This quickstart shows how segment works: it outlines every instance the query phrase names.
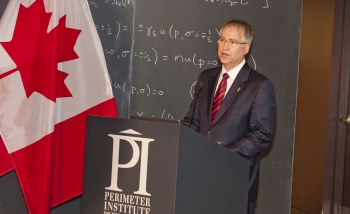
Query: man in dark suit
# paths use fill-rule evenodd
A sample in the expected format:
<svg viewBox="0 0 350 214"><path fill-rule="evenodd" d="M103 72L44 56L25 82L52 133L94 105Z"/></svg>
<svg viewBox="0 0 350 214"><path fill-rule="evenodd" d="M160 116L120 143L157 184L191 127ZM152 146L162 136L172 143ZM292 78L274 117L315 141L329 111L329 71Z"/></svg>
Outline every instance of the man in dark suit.
<svg viewBox="0 0 350 214"><path fill-rule="evenodd" d="M250 160L249 190L248 197L248 214L254 213L255 203L257 196L257 189L259 169L259 153L270 144L274 132L276 121L276 105L274 88L273 84L268 78L254 70L246 63L245 56L249 51L253 37L253 33L251 27L245 22L241 20L230 20L223 25L220 31L220 35L218 41L218 57L222 64L222 66L206 70L200 73L197 83L196 90L198 98L197 103L193 100L188 113L182 121L183 124L188 125L191 123L191 127L213 141L225 147L231 151L245 158ZM193 119L192 117L192 109L194 108Z"/></svg>

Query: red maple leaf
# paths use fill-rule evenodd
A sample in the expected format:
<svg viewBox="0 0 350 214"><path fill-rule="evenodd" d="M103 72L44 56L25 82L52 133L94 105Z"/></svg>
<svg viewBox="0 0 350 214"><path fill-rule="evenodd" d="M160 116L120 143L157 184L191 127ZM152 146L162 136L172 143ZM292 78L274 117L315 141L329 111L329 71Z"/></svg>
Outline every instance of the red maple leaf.
<svg viewBox="0 0 350 214"><path fill-rule="evenodd" d="M71 97L72 95L64 82L68 74L58 70L58 63L79 58L73 49L80 32L80 30L65 27L66 16L61 17L57 26L49 32L47 32L48 26L52 13L46 13L43 0L36 0L31 6L27 8L22 5L20 5L12 40L9 42L0 42L0 43L18 67L1 75L0 79L16 71L20 72L24 88L28 97L35 91L41 94L55 103L56 98L63 97Z"/></svg>

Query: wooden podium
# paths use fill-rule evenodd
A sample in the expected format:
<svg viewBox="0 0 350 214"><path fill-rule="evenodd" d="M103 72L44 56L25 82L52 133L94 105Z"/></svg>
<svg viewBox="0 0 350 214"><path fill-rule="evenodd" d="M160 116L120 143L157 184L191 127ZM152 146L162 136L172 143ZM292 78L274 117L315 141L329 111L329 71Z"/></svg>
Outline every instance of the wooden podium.
<svg viewBox="0 0 350 214"><path fill-rule="evenodd" d="M84 176L82 202L82 214L119 214L123 213L140 214L211 214L215 213L226 214L242 214L246 213L248 199L249 161L235 154L216 144L200 134L176 121L170 122L166 120L154 119L147 120L123 119L89 116L87 122Z"/></svg>

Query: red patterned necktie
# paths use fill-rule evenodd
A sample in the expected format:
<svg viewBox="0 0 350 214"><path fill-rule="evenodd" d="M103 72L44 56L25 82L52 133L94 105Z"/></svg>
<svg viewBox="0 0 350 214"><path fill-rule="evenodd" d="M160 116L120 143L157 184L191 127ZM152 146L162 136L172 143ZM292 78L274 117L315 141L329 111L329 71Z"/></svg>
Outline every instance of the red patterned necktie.
<svg viewBox="0 0 350 214"><path fill-rule="evenodd" d="M224 99L225 94L227 86L227 80L229 76L226 72L225 74L224 72L223 77L217 90L214 97L212 109L211 120L211 122L212 124Z"/></svg>

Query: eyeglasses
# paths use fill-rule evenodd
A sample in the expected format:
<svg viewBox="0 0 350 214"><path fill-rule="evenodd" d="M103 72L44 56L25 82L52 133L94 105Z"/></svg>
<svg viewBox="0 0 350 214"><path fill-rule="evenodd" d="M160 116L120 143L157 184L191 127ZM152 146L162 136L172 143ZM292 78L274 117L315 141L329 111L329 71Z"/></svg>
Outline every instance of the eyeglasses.
<svg viewBox="0 0 350 214"><path fill-rule="evenodd" d="M235 40L229 39L231 40L227 40L223 38L219 38L217 42L218 45L225 45L226 41L227 42L229 47L235 47L239 44L248 44L246 43L242 43Z"/></svg>

